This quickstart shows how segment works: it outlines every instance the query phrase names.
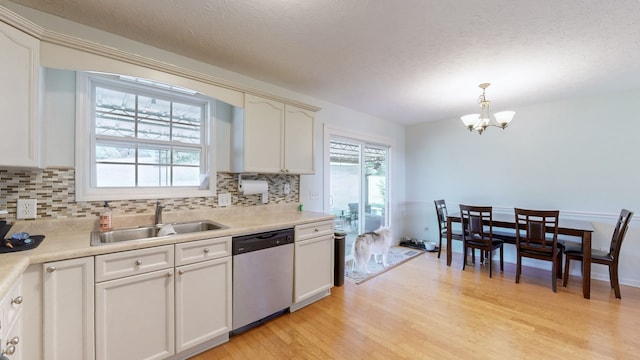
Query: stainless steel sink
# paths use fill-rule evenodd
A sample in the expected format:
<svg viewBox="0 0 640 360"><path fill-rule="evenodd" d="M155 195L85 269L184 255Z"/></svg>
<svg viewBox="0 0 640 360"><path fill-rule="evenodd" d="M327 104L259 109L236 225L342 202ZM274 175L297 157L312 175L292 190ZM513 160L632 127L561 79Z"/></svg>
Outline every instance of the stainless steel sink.
<svg viewBox="0 0 640 360"><path fill-rule="evenodd" d="M95 231L91 233L91 245L95 246L126 241L145 239L157 237L160 230L165 224L160 225L151 225L120 229L104 232ZM176 234L183 234L214 230L227 229L227 226L212 221L204 220L199 221L176 223L170 223Z"/></svg>

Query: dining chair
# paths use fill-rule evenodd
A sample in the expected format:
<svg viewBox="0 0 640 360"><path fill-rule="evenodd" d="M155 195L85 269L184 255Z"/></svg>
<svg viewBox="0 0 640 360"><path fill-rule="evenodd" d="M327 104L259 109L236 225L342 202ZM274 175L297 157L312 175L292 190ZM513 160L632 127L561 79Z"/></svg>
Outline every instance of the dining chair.
<svg viewBox="0 0 640 360"><path fill-rule="evenodd" d="M435 207L438 221L439 233L439 242L438 253L437 257L440 258L442 246L443 237L446 241L447 234L449 230L447 227L447 218L448 214L445 199L440 200L434 200ZM451 235L452 239L457 240L462 240L462 233L455 231L451 230Z"/></svg>
<svg viewBox="0 0 640 360"><path fill-rule="evenodd" d="M471 249L473 255L475 258L475 249L480 250L480 257L481 263L485 261L485 253L489 266L489 274L492 278L492 256L494 250L500 249L500 269L504 272L503 240L493 239L493 219L491 206L473 206L460 204L460 212L462 228L463 248L463 271L466 266L468 249Z"/></svg>
<svg viewBox="0 0 640 360"><path fill-rule="evenodd" d="M616 298L621 299L621 295L618 277L618 271L619 257L621 246L627 232L630 221L634 213L626 209L622 209L619 215L611 240L608 252L597 249L592 249L591 263L606 265L609 267L610 284L614 291ZM583 261L583 252L581 246L577 245L573 246L567 246L564 252L566 259L563 278L563 286L567 287L570 261L573 260Z"/></svg>
<svg viewBox="0 0 640 360"><path fill-rule="evenodd" d="M357 223L359 216L359 203L348 203L349 212L350 214L349 221L351 225L356 227L357 229Z"/></svg>
<svg viewBox="0 0 640 360"><path fill-rule="evenodd" d="M516 275L515 282L519 283L522 267L522 258L525 257L549 261L552 263L552 288L553 292L557 292L557 287L558 269L561 269L562 263L562 252L558 242L558 225L559 211L555 210L534 210L515 208L516 247L517 253Z"/></svg>

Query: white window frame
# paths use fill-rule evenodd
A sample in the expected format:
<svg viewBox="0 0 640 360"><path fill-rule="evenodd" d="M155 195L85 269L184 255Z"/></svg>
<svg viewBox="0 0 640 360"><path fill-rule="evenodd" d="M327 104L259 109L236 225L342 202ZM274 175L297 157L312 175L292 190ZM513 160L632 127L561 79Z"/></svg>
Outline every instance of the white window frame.
<svg viewBox="0 0 640 360"><path fill-rule="evenodd" d="M205 179L201 179L201 187L170 186L154 187L95 187L94 175L95 163L95 120L92 115L95 110L94 100L91 95L92 81L105 82L112 82L121 87L129 88L139 91L139 85L125 80L119 80L119 76L84 72L76 72L76 79L76 175L76 201L90 201L123 200L195 197L215 196L216 191L215 142L215 124L216 100L199 94L191 96L197 96L200 100L205 99L208 103L207 107L208 119L205 125L205 150L202 156L206 168Z"/></svg>

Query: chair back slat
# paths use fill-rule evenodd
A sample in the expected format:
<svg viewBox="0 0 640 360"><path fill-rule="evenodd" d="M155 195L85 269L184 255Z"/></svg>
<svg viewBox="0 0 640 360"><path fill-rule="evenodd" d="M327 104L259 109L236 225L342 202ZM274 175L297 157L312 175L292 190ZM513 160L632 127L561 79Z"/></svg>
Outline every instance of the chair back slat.
<svg viewBox="0 0 640 360"><path fill-rule="evenodd" d="M528 210L515 208L516 226L516 246L523 249L537 251L543 253L555 254L557 247L558 225L559 211L553 210Z"/></svg>
<svg viewBox="0 0 640 360"><path fill-rule="evenodd" d="M526 238L527 242L543 244L546 240L545 224L540 221L535 221L530 219L527 225L527 234Z"/></svg>
<svg viewBox="0 0 640 360"><path fill-rule="evenodd" d="M470 241L491 243L493 238L492 233L492 206L476 206L464 205L460 204L460 211L462 228L463 240Z"/></svg>
<svg viewBox="0 0 640 360"><path fill-rule="evenodd" d="M436 212L438 220L440 233L444 233L442 232L447 229L447 218L448 214L446 204L444 199L440 200L435 200L434 202L436 210Z"/></svg>
<svg viewBox="0 0 640 360"><path fill-rule="evenodd" d="M609 253L616 262L618 259L621 247L623 241L629 226L630 221L633 216L633 212L626 209L622 209L617 221L617 223L613 233L610 245Z"/></svg>
<svg viewBox="0 0 640 360"><path fill-rule="evenodd" d="M482 217L480 216L471 215L469 218L469 230L468 228L469 233L474 234L478 234L482 235L483 233Z"/></svg>

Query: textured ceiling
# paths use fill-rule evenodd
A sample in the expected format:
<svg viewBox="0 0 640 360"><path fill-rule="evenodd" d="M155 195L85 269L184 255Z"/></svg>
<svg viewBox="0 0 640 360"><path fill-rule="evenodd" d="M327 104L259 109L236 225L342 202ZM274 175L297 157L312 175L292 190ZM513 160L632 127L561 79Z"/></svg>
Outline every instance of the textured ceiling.
<svg viewBox="0 0 640 360"><path fill-rule="evenodd" d="M407 124L457 117L468 112L477 112L478 83L491 82L487 97L495 111L564 98L640 87L640 0L549 0L527 1L501 0L245 0L12 0L17 3L205 62L298 92L389 120Z"/></svg>

